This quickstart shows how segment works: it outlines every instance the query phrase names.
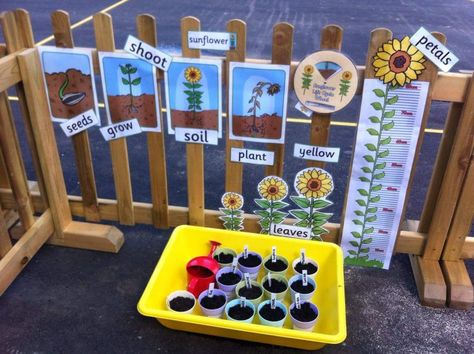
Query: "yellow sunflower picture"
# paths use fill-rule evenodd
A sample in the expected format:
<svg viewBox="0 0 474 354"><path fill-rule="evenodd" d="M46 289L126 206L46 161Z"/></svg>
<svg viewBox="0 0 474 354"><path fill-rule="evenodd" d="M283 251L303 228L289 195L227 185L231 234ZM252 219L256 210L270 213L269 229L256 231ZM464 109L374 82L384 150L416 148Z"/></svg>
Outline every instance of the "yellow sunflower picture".
<svg viewBox="0 0 474 354"><path fill-rule="evenodd" d="M302 88L304 93L309 89L312 81L312 75L314 72L314 66L310 65L305 65L303 69L302 78Z"/></svg>
<svg viewBox="0 0 474 354"><path fill-rule="evenodd" d="M187 81L191 83L196 83L200 81L202 76L200 69L192 66L191 66L187 68L184 73L184 76Z"/></svg>
<svg viewBox="0 0 474 354"><path fill-rule="evenodd" d="M226 209L233 210L238 210L242 208L243 204L243 198L240 194L232 192L228 192L223 195L222 200L222 204Z"/></svg>
<svg viewBox="0 0 474 354"><path fill-rule="evenodd" d="M268 176L261 181L258 186L258 192L261 197L269 201L277 201L285 198L288 192L288 188L286 182L280 178L275 176Z"/></svg>
<svg viewBox="0 0 474 354"><path fill-rule="evenodd" d="M311 65L306 65L304 68L304 73L309 75L313 74L314 70L314 67Z"/></svg>
<svg viewBox="0 0 474 354"><path fill-rule="evenodd" d="M410 42L408 36L405 36L401 41L397 39L390 40L379 48L377 53L374 57L373 66L375 70L375 76L381 80L386 84L390 84L393 86L403 86L413 80L416 80L421 73L426 68L423 64L425 61L424 55L414 46Z"/></svg>
<svg viewBox="0 0 474 354"><path fill-rule="evenodd" d="M300 195L309 198L323 198L327 196L332 193L333 189L333 180L331 175L325 171L321 169L317 168L310 168L303 170L296 176L295 183L295 188Z"/></svg>

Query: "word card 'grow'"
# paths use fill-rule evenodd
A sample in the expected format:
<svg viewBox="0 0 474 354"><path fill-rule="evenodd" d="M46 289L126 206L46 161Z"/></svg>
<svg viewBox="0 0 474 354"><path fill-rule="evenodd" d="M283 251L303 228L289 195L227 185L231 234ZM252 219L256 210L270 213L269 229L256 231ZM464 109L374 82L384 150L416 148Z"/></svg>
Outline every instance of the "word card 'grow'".
<svg viewBox="0 0 474 354"><path fill-rule="evenodd" d="M365 79L364 89L351 177L349 187L341 245L344 251L345 263L350 264L388 269L393 251L400 223L419 133L428 90L429 82L415 81L400 88L394 88L376 79Z"/></svg>

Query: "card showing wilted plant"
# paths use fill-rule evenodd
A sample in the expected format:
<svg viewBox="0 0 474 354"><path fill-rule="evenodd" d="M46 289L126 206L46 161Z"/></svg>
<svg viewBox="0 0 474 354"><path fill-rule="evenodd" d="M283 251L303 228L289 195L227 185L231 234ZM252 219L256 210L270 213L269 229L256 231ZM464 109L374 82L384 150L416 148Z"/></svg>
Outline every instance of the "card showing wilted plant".
<svg viewBox="0 0 474 354"><path fill-rule="evenodd" d="M223 207L219 209L224 215L218 218L223 221L223 225L225 229L229 230L238 231L243 230L243 212L242 208L244 204L244 200L243 196L237 193L233 192L226 192L222 197L221 202Z"/></svg>
<svg viewBox="0 0 474 354"><path fill-rule="evenodd" d="M315 240L322 241L321 235L329 232L324 226L333 214L319 211L333 204L332 202L326 199L331 194L334 189L334 183L331 174L322 169L313 167L301 170L296 175L294 183L294 187L299 196L290 196L290 198L300 209L290 210L290 214L298 220L295 224L295 226L310 228L311 232L311 238Z"/></svg>
<svg viewBox="0 0 474 354"><path fill-rule="evenodd" d="M218 60L212 60L184 58L174 58L169 68L165 73L165 81L167 110L168 130L170 134L175 134L175 128L186 128L218 131L219 137L222 137L222 124L221 120L222 112L222 86L221 81L222 61Z"/></svg>
<svg viewBox="0 0 474 354"><path fill-rule="evenodd" d="M261 226L261 233L268 234L272 224L278 224L282 223L288 214L280 210L286 208L289 204L283 201L287 197L288 191L288 185L283 179L277 176L268 176L261 180L258 185L258 192L261 198L253 200L262 209L253 212L260 217L259 223Z"/></svg>

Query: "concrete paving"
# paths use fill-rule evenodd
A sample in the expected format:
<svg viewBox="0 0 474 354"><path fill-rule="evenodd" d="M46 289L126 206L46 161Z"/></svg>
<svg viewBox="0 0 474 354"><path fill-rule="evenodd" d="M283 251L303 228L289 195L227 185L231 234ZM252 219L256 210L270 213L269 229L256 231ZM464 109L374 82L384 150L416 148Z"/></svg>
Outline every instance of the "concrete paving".
<svg viewBox="0 0 474 354"><path fill-rule="evenodd" d="M118 255L45 246L0 300L0 353L67 353L218 352L236 352L289 353L293 350L172 331L163 327L154 320L140 316L136 310L136 305L170 233L156 230L149 226L121 227L126 236L126 244ZM471 1L380 1L375 4L369 1L256 1L228 2L212 0L198 3L186 0L152 2L141 0L130 0L111 10L115 26L116 46L121 49L128 34L135 33L135 15L147 12L157 17L160 47L172 53L180 52L179 18L190 14L200 18L203 30L223 31L227 21L239 17L248 23L247 57L271 58L271 26L280 21L287 21L295 25L294 60L302 59L305 55L318 49L320 30L324 25L335 23L345 28L343 50L359 64L363 64L370 31L379 26L389 27L396 36L411 35L421 26L446 33L449 47L461 60L453 69L473 69L474 45L472 25L474 6ZM407 256L397 255L389 271L353 268L346 269L348 338L342 345L328 347L322 352L393 353L473 353L474 313L444 309L431 309L420 306ZM75 2L21 0L10 2L0 0L0 8L7 10L21 7L30 11L37 42L51 35L49 15L53 10L62 9L70 12L72 24L111 5L113 1L100 0ZM329 145L341 147L341 162L326 167L334 175L336 189L331 197L335 204L330 211L334 213L333 221L339 221L355 132L354 127L332 127ZM429 133L425 138L407 211L408 218L419 218L441 135ZM170 202L175 205L187 205L184 146L167 137L168 170ZM134 197L136 201L150 201L146 147L142 136L128 138ZM206 208L217 208L223 191L224 144L217 147L206 147ZM99 197L115 198L108 148L97 131L90 132ZM57 127L57 137L69 194L80 194L71 145ZM261 168L245 166L244 194L248 202L256 196L256 184L264 174ZM287 127L287 150L296 142L307 143L309 125L290 123ZM76 46L95 46L92 23L88 22L74 30ZM449 104L434 102L428 126L439 129L443 127ZM334 115L334 120L353 122L357 120L360 104L359 96L348 107ZM284 178L290 180L305 163L286 154ZM35 179L26 145L22 143L29 177ZM301 117L293 108L297 99L291 93L288 116ZM22 142L26 141L19 118L18 128ZM474 276L474 263L468 262L470 274ZM13 101L14 111L18 119L18 108Z"/></svg>

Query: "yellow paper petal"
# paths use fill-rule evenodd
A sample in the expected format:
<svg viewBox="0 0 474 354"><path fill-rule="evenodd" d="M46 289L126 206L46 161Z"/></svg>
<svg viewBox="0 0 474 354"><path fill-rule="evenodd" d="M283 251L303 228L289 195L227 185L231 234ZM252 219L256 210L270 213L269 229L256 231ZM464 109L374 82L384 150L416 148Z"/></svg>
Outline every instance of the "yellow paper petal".
<svg viewBox="0 0 474 354"><path fill-rule="evenodd" d="M397 39L393 39L393 43L392 44L395 51L397 51L401 49L401 44L399 40Z"/></svg>
<svg viewBox="0 0 474 354"><path fill-rule="evenodd" d="M376 56L377 55L379 58L383 60L387 60L387 62L390 58L390 54L386 52L382 51L378 52L377 52Z"/></svg>
<svg viewBox="0 0 474 354"><path fill-rule="evenodd" d="M384 83L386 84L393 80L395 77L395 73L391 72L389 72L385 75L384 79Z"/></svg>
<svg viewBox="0 0 474 354"><path fill-rule="evenodd" d="M413 70L409 67L406 71L405 73L408 78L414 80L418 77L417 76L414 70Z"/></svg>
<svg viewBox="0 0 474 354"><path fill-rule="evenodd" d="M425 68L424 65L418 62L414 61L413 60L410 64L410 68L416 71L417 70L423 70Z"/></svg>
<svg viewBox="0 0 474 354"><path fill-rule="evenodd" d="M404 86L405 84L405 79L406 77L404 73L397 73L395 77L396 79L396 80L400 86Z"/></svg>
<svg viewBox="0 0 474 354"><path fill-rule="evenodd" d="M379 59L377 59L373 62L373 66L377 68L381 68L381 67L389 65L387 64L389 63L385 60Z"/></svg>
<svg viewBox="0 0 474 354"><path fill-rule="evenodd" d="M409 37L407 36L405 36L401 42L401 50L403 51L407 51L409 46L411 45L410 42Z"/></svg>
<svg viewBox="0 0 474 354"><path fill-rule="evenodd" d="M383 45L383 49L386 53L390 54L390 55L394 53L395 51L392 45L388 43L387 43Z"/></svg>
<svg viewBox="0 0 474 354"><path fill-rule="evenodd" d="M418 51L412 55L411 58L412 61L420 61L424 57L422 53L423 52Z"/></svg>

